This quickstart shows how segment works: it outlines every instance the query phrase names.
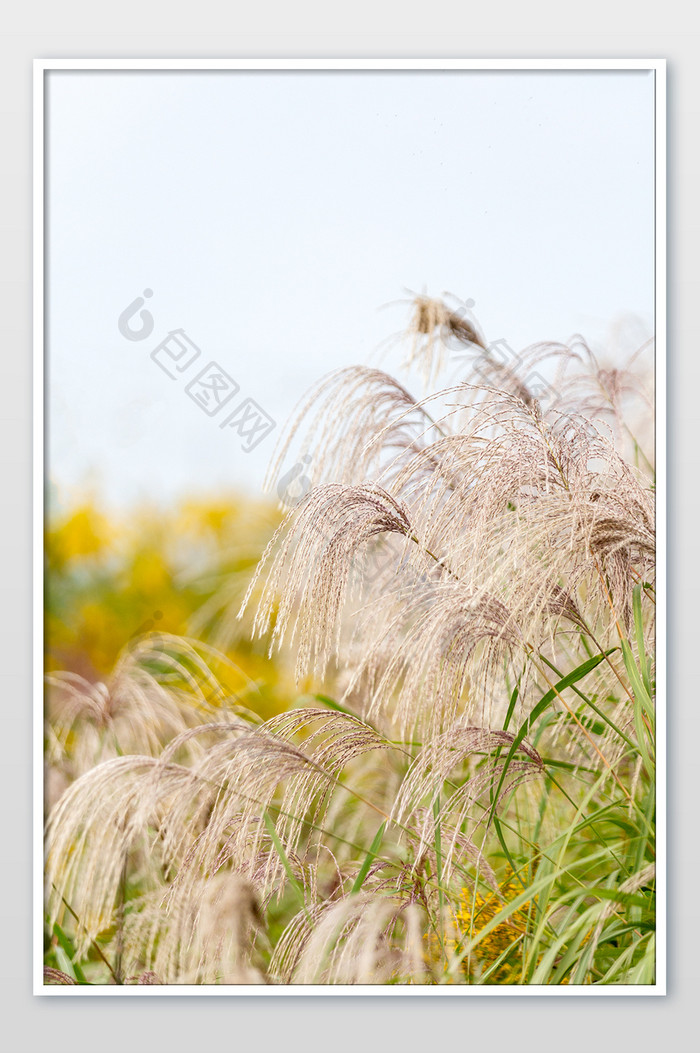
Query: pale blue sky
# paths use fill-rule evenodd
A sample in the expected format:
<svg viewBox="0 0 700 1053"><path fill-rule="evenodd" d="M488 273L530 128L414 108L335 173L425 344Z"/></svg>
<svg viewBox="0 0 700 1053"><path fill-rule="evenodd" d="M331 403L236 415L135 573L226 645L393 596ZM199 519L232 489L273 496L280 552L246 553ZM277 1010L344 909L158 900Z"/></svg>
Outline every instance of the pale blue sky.
<svg viewBox="0 0 700 1053"><path fill-rule="evenodd" d="M333 367L378 360L377 347L407 324L407 305L381 306L406 297L405 289L470 298L487 339L505 338L515 350L541 339L565 340L578 331L598 342L618 320L632 315L651 331L653 320L653 75L645 72L172 72L53 72L49 74L47 160L49 474L65 498L88 479L109 504L242 487L258 493L279 427L251 453L242 453L240 437L218 426L228 409L251 397L281 425L313 382ZM184 393L185 384L212 359L219 363L241 388L224 410L211 419ZM203 354L182 379L170 380L149 355L170 330L183 328ZM118 315L148 287L155 326L149 339L129 342L118 332ZM399 358L397 350L381 362L393 369Z"/></svg>

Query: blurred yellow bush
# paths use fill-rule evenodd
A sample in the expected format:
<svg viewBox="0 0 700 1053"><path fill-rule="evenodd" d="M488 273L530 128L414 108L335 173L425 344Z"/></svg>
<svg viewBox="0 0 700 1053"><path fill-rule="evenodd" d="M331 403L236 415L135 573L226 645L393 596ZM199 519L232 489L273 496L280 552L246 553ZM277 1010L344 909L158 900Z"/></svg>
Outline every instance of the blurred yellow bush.
<svg viewBox="0 0 700 1053"><path fill-rule="evenodd" d="M232 495L226 498L191 498L171 507L141 507L114 515L108 514L93 497L82 500L66 511L49 515L46 532L46 671L68 670L91 680L101 679L110 673L122 648L133 638L153 630L185 636L192 635L216 648L245 675L238 678L227 664L218 673L222 684L236 691L247 676L260 687L254 707L264 718L284 708L297 691L290 674L266 656L265 641L251 642L249 633L236 619L237 610L258 560L282 516L273 504Z"/></svg>

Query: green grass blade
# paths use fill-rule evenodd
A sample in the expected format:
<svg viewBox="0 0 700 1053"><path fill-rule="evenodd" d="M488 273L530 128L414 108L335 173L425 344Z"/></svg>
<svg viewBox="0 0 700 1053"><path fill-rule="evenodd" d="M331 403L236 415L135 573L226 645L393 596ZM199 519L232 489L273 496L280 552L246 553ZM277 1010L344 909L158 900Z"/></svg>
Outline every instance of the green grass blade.
<svg viewBox="0 0 700 1053"><path fill-rule="evenodd" d="M372 863L378 853L383 837L386 826L386 820L380 826L375 836L353 884L351 891L352 894L359 892L366 878Z"/></svg>
<svg viewBox="0 0 700 1053"><path fill-rule="evenodd" d="M583 663L564 677L551 689L543 695L519 730L512 743L500 776L498 786L494 795L490 818L492 820L500 793L505 780L508 769L521 743L531 728L534 721L544 713L558 695L567 688L582 679L610 655L614 649L603 654L599 654Z"/></svg>
<svg viewBox="0 0 700 1053"><path fill-rule="evenodd" d="M357 714L345 707L328 696L321 694L314 694L312 697L317 701L322 703L326 707L333 710L348 716L352 717L357 720Z"/></svg>
<svg viewBox="0 0 700 1053"><path fill-rule="evenodd" d="M284 848L276 830L275 824L267 811L265 811L263 816L265 825L285 870L290 884L297 894L304 909L308 916L305 899L304 891L294 874Z"/></svg>
<svg viewBox="0 0 700 1053"><path fill-rule="evenodd" d="M87 980L79 964L75 961L76 953L72 942L62 929L58 922L54 922L53 931L59 945L67 957L70 970L64 970L74 977L79 983L87 983Z"/></svg>
<svg viewBox="0 0 700 1053"><path fill-rule="evenodd" d="M643 683L647 693L651 698L652 690L649 670L649 666L644 639L644 630L641 598L642 594L642 589L640 585L636 585L633 590L633 610L636 642L641 668Z"/></svg>

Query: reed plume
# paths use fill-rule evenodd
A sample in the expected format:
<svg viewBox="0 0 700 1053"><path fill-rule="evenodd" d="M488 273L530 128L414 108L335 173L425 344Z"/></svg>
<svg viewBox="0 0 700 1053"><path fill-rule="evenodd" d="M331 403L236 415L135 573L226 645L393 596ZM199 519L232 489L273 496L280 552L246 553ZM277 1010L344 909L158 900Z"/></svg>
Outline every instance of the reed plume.
<svg viewBox="0 0 700 1053"><path fill-rule="evenodd" d="M271 486L295 456L312 482L270 541L237 610L274 655L283 647L294 655L297 677L307 691L285 712L263 722L218 687L195 643L167 641L154 673L147 638L120 660L110 685L89 685L68 674L53 679L60 703L50 716L50 735L59 756L76 728L93 741L50 816L47 831L47 898L50 926L76 918L76 952L89 956L110 931L120 953L111 980L139 976L138 983L590 983L653 982L654 604L655 524L652 459L625 421L629 403L647 398L638 373L604 367L580 339L570 346L539 344L506 361L468 316L443 302L418 296L408 333L408 367L418 362L427 386L446 370L457 374L441 389L418 397L383 371L358 367L333 373L315 388L285 432L271 469ZM94 742L105 729L130 749L127 757Z"/></svg>

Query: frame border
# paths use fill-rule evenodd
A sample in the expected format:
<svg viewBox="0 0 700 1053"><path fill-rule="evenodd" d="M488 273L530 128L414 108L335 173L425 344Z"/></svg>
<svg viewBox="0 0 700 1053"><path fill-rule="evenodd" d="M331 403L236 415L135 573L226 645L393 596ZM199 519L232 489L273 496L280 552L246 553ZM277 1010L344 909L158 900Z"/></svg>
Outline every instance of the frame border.
<svg viewBox="0 0 700 1053"><path fill-rule="evenodd" d="M33 73L33 429L32 532L33 554L32 611L33 640L33 802L33 996L43 997L155 997L188 995L221 996L401 996L438 997L539 996L562 997L666 996L667 992L667 484L667 298L666 59L489 59L361 58L348 59L287 58L273 59L136 59L35 59ZM47 74L53 71L320 71L324 70L451 71L648 71L654 74L654 174L655 196L654 233L655 438L657 470L656 505L657 543L657 681L658 747L656 789L658 810L663 818L657 830L657 976L655 985L577 986L573 987L525 986L405 987L381 985L290 985L275 987L251 985L164 985L157 989L146 986L56 986L43 984L43 928L44 894L43 869L44 785L43 771L44 653L44 570L43 551L46 430L44 416L45 353L45 167Z"/></svg>

